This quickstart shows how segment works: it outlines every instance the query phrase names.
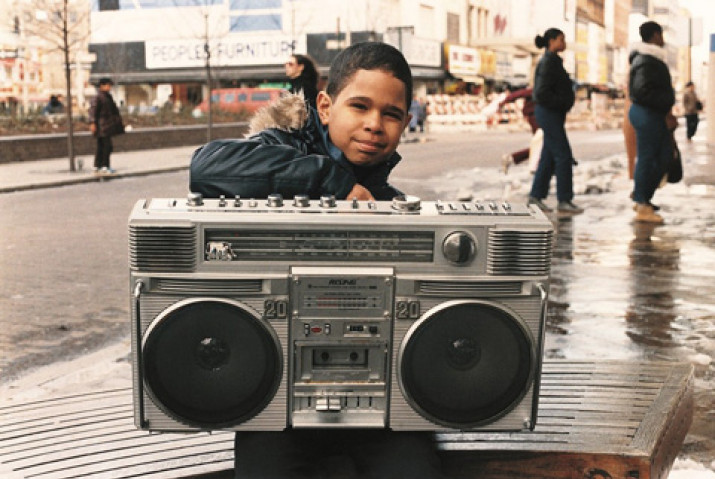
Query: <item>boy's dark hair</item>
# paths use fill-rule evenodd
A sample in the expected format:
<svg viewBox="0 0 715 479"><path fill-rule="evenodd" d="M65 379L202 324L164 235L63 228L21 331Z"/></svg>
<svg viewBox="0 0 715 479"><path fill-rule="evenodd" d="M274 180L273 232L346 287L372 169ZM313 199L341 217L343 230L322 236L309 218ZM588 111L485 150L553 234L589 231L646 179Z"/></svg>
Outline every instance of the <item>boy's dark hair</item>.
<svg viewBox="0 0 715 479"><path fill-rule="evenodd" d="M661 26L657 22L649 21L642 24L639 28L639 32L641 37L644 42L648 42L652 40L653 36L658 33L662 34L663 30Z"/></svg>
<svg viewBox="0 0 715 479"><path fill-rule="evenodd" d="M332 62L329 73L326 89L326 93L333 99L342 91L353 76L359 70L382 70L390 73L396 78L402 81L405 86L405 104L407 109L410 105L413 93L412 77L410 68L403 54L393 46L380 42L361 42L352 45L339 53Z"/></svg>
<svg viewBox="0 0 715 479"><path fill-rule="evenodd" d="M545 31L543 35L537 35L534 40L535 45L539 48L548 48L550 41L557 38L561 35L563 35L563 31L557 28L550 28Z"/></svg>
<svg viewBox="0 0 715 479"><path fill-rule="evenodd" d="M107 85L105 84L113 85L114 84L112 80L110 78L106 77L102 78L100 78L98 84L100 85L98 86Z"/></svg>

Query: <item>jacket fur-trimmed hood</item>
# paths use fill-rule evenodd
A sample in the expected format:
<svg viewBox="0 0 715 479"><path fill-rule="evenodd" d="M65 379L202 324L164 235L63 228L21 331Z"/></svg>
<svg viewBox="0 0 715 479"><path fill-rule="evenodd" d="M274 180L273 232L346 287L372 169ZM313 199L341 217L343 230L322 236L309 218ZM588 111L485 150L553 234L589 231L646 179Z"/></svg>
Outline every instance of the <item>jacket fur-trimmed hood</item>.
<svg viewBox="0 0 715 479"><path fill-rule="evenodd" d="M285 131L297 130L305 126L307 122L309 113L307 104L302 93L294 94L288 93L272 103L256 111L249 123L249 136L253 135L267 129L274 128Z"/></svg>
<svg viewBox="0 0 715 479"><path fill-rule="evenodd" d="M633 63L632 62L636 55L641 54L649 55L654 57L663 62L665 62L666 58L666 49L657 45L643 42L636 42L630 45L629 62Z"/></svg>

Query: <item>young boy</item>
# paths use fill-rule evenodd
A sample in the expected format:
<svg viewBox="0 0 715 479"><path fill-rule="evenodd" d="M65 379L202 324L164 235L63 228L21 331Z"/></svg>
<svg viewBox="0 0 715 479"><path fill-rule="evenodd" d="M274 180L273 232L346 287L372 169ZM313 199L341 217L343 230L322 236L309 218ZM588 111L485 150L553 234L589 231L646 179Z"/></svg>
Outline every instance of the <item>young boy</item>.
<svg viewBox="0 0 715 479"><path fill-rule="evenodd" d="M341 52L331 66L326 90L319 93L316 100L317 110L307 109L302 97L288 96L257 114L251 123L252 136L244 140L220 140L211 142L196 151L191 163L191 191L210 197L239 195L244 198L264 198L275 192L287 198L304 193L314 198L333 193L337 199L390 200L401 193L387 182L388 175L401 158L396 151L402 132L410 121L408 107L412 97L412 79L410 69L402 54L395 48L384 43L368 42L353 45ZM280 432L236 432L235 448L235 478L254 479L337 477L413 478L442 479L440 464L429 433L392 432L384 429L365 430L345 429L324 430L306 429L290 429Z"/></svg>
<svg viewBox="0 0 715 479"><path fill-rule="evenodd" d="M378 42L366 42L352 45L337 56L331 66L326 90L319 92L316 102L318 110L308 109L300 97L290 96L285 97L258 114L252 123L252 129L261 131L243 140L219 140L208 143L195 152L192 159L190 185L191 191L211 197L240 195L245 198L264 198L276 192L288 198L303 193L314 199L330 194L339 199L390 200L401 193L387 182L387 177L401 157L395 152L402 133L409 122L408 106L412 96L412 78L410 69L403 55L394 47Z"/></svg>

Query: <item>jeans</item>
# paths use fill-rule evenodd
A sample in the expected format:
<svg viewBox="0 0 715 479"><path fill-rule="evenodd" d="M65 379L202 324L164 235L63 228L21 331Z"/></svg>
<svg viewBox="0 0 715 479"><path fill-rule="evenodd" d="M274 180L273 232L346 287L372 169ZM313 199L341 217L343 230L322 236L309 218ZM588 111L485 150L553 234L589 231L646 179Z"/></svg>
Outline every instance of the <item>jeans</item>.
<svg viewBox="0 0 715 479"><path fill-rule="evenodd" d="M697 113L693 114L685 114L686 121L687 133L687 139L691 139L696 133L699 121L699 118Z"/></svg>
<svg viewBox="0 0 715 479"><path fill-rule="evenodd" d="M533 181L530 196L540 199L547 198L552 175L556 177L557 201L562 202L570 202L573 198L573 178L572 174L573 154L564 128L566 113L552 110L537 104L535 111L536 119L543 131L544 135L543 145L539 162Z"/></svg>
<svg viewBox="0 0 715 479"><path fill-rule="evenodd" d="M664 114L637 104L633 103L629 111L629 118L636 132L637 150L637 158L635 166L633 200L638 203L649 203L663 178L669 162L673 155L672 136L667 127Z"/></svg>
<svg viewBox="0 0 715 479"><path fill-rule="evenodd" d="M96 137L97 143L97 147L95 156L95 160L94 164L95 168L109 168L110 164L110 156L113 150L113 146L112 141L110 135L105 137Z"/></svg>
<svg viewBox="0 0 715 479"><path fill-rule="evenodd" d="M289 430L278 432L237 432L235 442L235 479L242 479L401 479L446 479L441 470L441 461L432 442L432 434L427 432L394 432L386 430L359 430L345 429L309 430Z"/></svg>

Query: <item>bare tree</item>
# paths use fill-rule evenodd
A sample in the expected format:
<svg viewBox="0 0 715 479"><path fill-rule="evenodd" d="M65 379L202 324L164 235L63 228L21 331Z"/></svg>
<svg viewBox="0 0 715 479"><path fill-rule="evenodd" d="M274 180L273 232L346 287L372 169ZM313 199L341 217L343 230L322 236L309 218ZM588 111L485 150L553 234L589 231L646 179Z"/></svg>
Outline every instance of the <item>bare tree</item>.
<svg viewBox="0 0 715 479"><path fill-rule="evenodd" d="M22 22L23 36L27 38L35 37L43 41L48 49L61 52L63 59L67 106L66 110L68 127L67 140L70 171L76 171L75 160L71 72L72 59L78 53L84 50L89 38L89 5L82 2L76 2L69 0L30 0L25 2L17 2L18 10L22 12L21 18Z"/></svg>

